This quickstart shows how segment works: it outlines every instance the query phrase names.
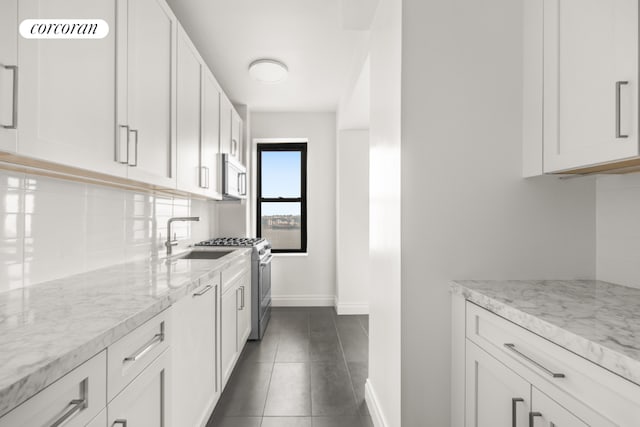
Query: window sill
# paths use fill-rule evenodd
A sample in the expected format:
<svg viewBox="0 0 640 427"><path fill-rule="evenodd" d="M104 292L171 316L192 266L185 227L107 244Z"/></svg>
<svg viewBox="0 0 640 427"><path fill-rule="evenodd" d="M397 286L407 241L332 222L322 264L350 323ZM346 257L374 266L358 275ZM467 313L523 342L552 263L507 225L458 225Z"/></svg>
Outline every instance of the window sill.
<svg viewBox="0 0 640 427"><path fill-rule="evenodd" d="M277 257L275 258L282 257L284 258L289 257L306 257L308 256L308 252L292 252L290 253L272 253L273 257Z"/></svg>

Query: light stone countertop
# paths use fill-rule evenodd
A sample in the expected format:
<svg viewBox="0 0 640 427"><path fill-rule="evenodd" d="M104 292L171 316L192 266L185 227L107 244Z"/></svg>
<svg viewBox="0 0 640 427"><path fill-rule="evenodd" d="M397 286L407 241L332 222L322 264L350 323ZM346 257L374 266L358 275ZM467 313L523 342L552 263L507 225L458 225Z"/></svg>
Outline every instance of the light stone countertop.
<svg viewBox="0 0 640 427"><path fill-rule="evenodd" d="M230 254L215 260L196 260L174 259L168 264L164 259L126 263L31 286L26 288L0 293L0 417L15 407L162 311L200 285L200 280L205 281L240 256L250 253L251 249L237 249Z"/></svg>
<svg viewBox="0 0 640 427"><path fill-rule="evenodd" d="M452 292L557 344L635 383L640 385L640 290L601 281L583 280L561 281L465 281L452 282Z"/></svg>

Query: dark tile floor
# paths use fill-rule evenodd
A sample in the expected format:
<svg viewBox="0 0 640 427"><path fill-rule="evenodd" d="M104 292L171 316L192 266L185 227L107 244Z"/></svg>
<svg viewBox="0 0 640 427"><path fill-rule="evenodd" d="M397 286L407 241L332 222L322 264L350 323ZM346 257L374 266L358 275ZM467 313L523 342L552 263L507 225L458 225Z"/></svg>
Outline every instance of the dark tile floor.
<svg viewBox="0 0 640 427"><path fill-rule="evenodd" d="M207 427L373 427L371 419L364 401L364 387L368 372L368 316L336 316L334 308L274 308L270 324L262 341L248 342Z"/></svg>

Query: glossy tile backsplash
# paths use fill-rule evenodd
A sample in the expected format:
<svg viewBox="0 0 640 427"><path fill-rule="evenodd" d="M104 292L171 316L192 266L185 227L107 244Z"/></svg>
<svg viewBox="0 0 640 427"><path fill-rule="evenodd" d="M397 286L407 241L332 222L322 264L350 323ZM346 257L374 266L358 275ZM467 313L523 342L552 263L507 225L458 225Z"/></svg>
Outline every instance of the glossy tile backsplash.
<svg viewBox="0 0 640 427"><path fill-rule="evenodd" d="M139 193L100 186L4 171L0 171L0 292L136 259L144 258L165 253L163 244L166 239L166 221L173 216L200 216L200 222L188 223L176 222L173 227L182 247L196 241L207 239L213 235L213 205L209 202Z"/></svg>

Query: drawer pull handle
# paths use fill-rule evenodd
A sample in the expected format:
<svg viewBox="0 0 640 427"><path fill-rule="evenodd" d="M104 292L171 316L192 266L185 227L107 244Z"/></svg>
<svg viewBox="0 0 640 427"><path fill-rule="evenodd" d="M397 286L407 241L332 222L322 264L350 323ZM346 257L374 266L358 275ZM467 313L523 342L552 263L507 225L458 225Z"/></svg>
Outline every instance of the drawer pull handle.
<svg viewBox="0 0 640 427"><path fill-rule="evenodd" d="M61 427L68 422L80 412L88 407L88 378L85 378L80 384L80 392L81 398L72 400L68 404L69 408L59 419L52 423L50 427Z"/></svg>
<svg viewBox="0 0 640 427"><path fill-rule="evenodd" d="M536 417L540 417L543 415L539 412L530 412L529 415L529 427L534 427L535 423L535 419Z"/></svg>
<svg viewBox="0 0 640 427"><path fill-rule="evenodd" d="M159 344L164 341L164 333L162 332L157 334L137 351L134 355L124 358L124 362L134 362L140 359Z"/></svg>
<svg viewBox="0 0 640 427"><path fill-rule="evenodd" d="M193 296L194 297L201 296L205 294L210 291L213 287L210 285L208 285L199 292L194 293Z"/></svg>
<svg viewBox="0 0 640 427"><path fill-rule="evenodd" d="M525 402L523 398L512 398L512 427L517 427L517 403L521 402Z"/></svg>
<svg viewBox="0 0 640 427"><path fill-rule="evenodd" d="M516 354L523 358L543 371L549 375L554 378L563 378L566 376L561 373L557 373L550 370L538 362L523 353L516 348L515 344L511 343L505 343L504 346L511 351Z"/></svg>
<svg viewBox="0 0 640 427"><path fill-rule="evenodd" d="M126 419L118 419L113 422L113 426L120 425L123 427L127 427L127 423L128 424Z"/></svg>

